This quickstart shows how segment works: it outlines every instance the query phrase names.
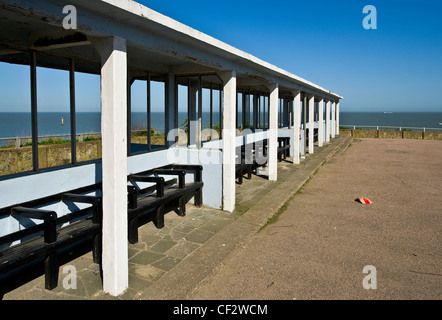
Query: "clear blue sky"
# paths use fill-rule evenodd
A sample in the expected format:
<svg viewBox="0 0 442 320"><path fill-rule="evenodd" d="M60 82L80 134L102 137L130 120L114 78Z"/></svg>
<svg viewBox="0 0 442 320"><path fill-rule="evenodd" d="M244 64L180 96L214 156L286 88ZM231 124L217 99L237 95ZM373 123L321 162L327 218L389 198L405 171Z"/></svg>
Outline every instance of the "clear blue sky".
<svg viewBox="0 0 442 320"><path fill-rule="evenodd" d="M252 1L162 0L137 0L148 7L244 51L339 94L344 97L341 103L341 111L442 111L442 18L442 0L412 0L350 0L344 1L308 0L269 1L257 0ZM29 86L28 70L19 71L12 75L5 64L0 64L0 96L17 92L19 98L14 101L3 101L0 105L9 104L23 105L29 103L28 95L20 95L20 89ZM39 105L45 105L50 111L65 101L62 97L68 88L54 89L53 84L67 82L67 74L59 73L50 75L41 70L39 82L51 81L50 85L40 85L39 90ZM95 92L90 99L88 89L99 87L99 80L86 78L82 84L77 85L77 89L85 94L78 94L78 99L84 97L99 104L99 93ZM362 11L365 5L374 5L377 10L377 30L364 30L362 23L366 15Z"/></svg>
<svg viewBox="0 0 442 320"><path fill-rule="evenodd" d="M408 0L340 0L336 1L324 0L288 0L218 1L196 0L185 1L169 0L139 0L146 6L266 61L337 93L344 97L341 103L342 111L442 111L442 0ZM366 15L362 12L365 5L374 5L377 10L377 30L366 30L361 23Z"/></svg>

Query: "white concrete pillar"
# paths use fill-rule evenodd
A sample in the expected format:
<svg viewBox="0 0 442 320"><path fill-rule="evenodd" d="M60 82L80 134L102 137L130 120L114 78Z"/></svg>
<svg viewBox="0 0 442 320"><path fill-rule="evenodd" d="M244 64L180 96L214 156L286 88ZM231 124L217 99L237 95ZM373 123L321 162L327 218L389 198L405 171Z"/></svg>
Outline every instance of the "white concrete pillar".
<svg viewBox="0 0 442 320"><path fill-rule="evenodd" d="M270 181L277 181L277 159L278 137L278 118L279 96L279 91L278 84L273 84L268 86L270 90L269 107L269 132L268 155L268 161L269 177L268 177Z"/></svg>
<svg viewBox="0 0 442 320"><path fill-rule="evenodd" d="M340 120L339 122L340 108L340 101L338 100L336 104L336 135L339 135L339 124Z"/></svg>
<svg viewBox="0 0 442 320"><path fill-rule="evenodd" d="M335 138L336 126L335 118L336 110L336 105L335 101L332 102L331 119L331 138Z"/></svg>
<svg viewBox="0 0 442 320"><path fill-rule="evenodd" d="M328 142L330 142L330 102L328 99L326 102L326 110L325 114L326 118L326 137L325 141Z"/></svg>
<svg viewBox="0 0 442 320"><path fill-rule="evenodd" d="M224 83L223 90L223 109L222 113L223 119L223 131L222 135L223 147L223 210L230 212L234 212L235 204L235 154L236 150L235 146L236 130L236 106L237 86L236 71L231 71L229 72L224 72L219 74Z"/></svg>
<svg viewBox="0 0 442 320"><path fill-rule="evenodd" d="M126 40L118 37L113 37L97 41L96 47L101 56L102 65L101 70L101 100L102 166L103 198L103 245L102 250L103 286L104 291L114 296L121 294L128 288L128 262L127 227L127 117L127 63Z"/></svg>
<svg viewBox="0 0 442 320"><path fill-rule="evenodd" d="M314 95L310 95L312 96L308 99L308 107L309 113L308 124L309 134L308 139L309 142L308 151L311 154L315 153L314 152L314 120L315 122L314 115Z"/></svg>
<svg viewBox="0 0 442 320"><path fill-rule="evenodd" d="M294 120L293 127L293 131L294 139L293 143L294 147L293 158L293 163L295 164L299 164L300 162L300 151L301 123L301 93L300 91L296 91L295 93L294 91L293 110Z"/></svg>
<svg viewBox="0 0 442 320"><path fill-rule="evenodd" d="M319 112L318 121L318 146L321 147L323 146L324 134L324 121L323 117L324 109L324 101L321 97L318 103L318 114Z"/></svg>

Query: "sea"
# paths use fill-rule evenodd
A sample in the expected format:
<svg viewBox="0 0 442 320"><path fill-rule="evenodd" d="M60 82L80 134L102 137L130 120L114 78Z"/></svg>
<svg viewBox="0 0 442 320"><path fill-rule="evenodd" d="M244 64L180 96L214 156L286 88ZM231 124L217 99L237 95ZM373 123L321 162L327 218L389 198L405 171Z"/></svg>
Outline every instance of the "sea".
<svg viewBox="0 0 442 320"><path fill-rule="evenodd" d="M2 138L31 137L31 114L23 112L0 112L0 146L5 145L7 141L2 142ZM70 112L39 112L37 116L38 130L38 136L41 137L59 135L65 135L69 140L70 130ZM97 112L78 112L76 115L76 130L77 134L101 133L101 115ZM139 112L133 112L131 115L131 124L132 130L141 130L147 128L147 113ZM156 129L158 133L164 133L165 123L165 116L163 112L151 112L151 127ZM179 112L178 117L178 126L184 127L184 121L188 116L187 112ZM203 112L202 123L203 126L208 126L210 122L210 112ZM212 122L215 127L220 121L219 116L219 112L212 112Z"/></svg>
<svg viewBox="0 0 442 320"><path fill-rule="evenodd" d="M424 127L429 131L442 130L442 112L421 112L419 113L409 112L340 112L340 125L354 127L377 126L381 129L388 127L417 128L413 130L418 130ZM26 137L31 135L31 117L30 113L8 112L2 112L0 115L0 138L21 137ZM70 114L61 112L40 112L38 115L38 136L65 135L70 135ZM101 122L100 113L88 112L78 112L76 115L76 127L77 134L84 133L95 133L101 131ZM132 130L147 128L147 114L140 112L132 112ZM163 132L165 125L164 113L160 112L152 112L151 117L151 127L156 128L159 132ZM210 117L210 112L203 112L202 123L203 127L209 125ZM187 117L187 112L180 112L178 115L178 123L181 127L183 122ZM213 124L215 125L220 122L219 116L219 112L213 112ZM241 112L237 115L241 119Z"/></svg>
<svg viewBox="0 0 442 320"><path fill-rule="evenodd" d="M417 131L422 131L422 127L427 131L442 131L442 112L363 112L340 112L340 126L352 126L376 129L372 127L376 125L380 129L393 127L397 129L400 128L411 128Z"/></svg>

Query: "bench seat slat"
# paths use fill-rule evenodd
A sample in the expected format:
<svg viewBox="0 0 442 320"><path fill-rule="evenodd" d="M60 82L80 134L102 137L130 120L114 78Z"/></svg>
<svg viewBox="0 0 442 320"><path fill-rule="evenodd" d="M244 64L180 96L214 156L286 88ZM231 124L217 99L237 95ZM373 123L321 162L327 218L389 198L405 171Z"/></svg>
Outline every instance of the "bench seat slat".
<svg viewBox="0 0 442 320"><path fill-rule="evenodd" d="M8 234L4 236L0 237L0 245L3 245L7 243L11 243L19 240L31 235L36 234L43 231L43 223L30 227ZM57 225L60 226L70 221L74 221L76 219L82 219L87 217L93 214L93 207L88 207L78 211L72 212L57 218Z"/></svg>
<svg viewBox="0 0 442 320"><path fill-rule="evenodd" d="M144 197L138 201L138 207L135 209L129 209L129 216L143 212L152 208L167 204L167 203L184 195L189 193L193 193L196 190L202 188L203 184L202 182L193 182L186 184L184 189L177 187L172 187L164 190L164 196L160 198L158 197Z"/></svg>
<svg viewBox="0 0 442 320"><path fill-rule="evenodd" d="M47 255L53 253L57 250L88 236L96 234L101 231L101 227L99 224L93 223L92 219L87 219L77 222L76 222L57 230L57 241L49 244L45 243L43 236L38 236L32 239L17 245L14 245L0 252L0 272L6 272L11 270L20 263L20 265Z"/></svg>

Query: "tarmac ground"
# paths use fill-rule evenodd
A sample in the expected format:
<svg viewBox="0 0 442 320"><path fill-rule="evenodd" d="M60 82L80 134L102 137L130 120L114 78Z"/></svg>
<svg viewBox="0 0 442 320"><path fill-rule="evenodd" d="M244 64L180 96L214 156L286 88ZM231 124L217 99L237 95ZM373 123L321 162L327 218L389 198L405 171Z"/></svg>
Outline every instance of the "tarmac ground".
<svg viewBox="0 0 442 320"><path fill-rule="evenodd" d="M332 158L323 165L309 182L305 184L268 225L252 236L220 265L213 274L200 284L187 298L192 299L230 299L287 300L291 299L312 300L440 300L442 295L442 206L440 199L442 192L442 141L356 139L343 154ZM367 197L373 204L363 204L354 200L359 197Z"/></svg>
<svg viewBox="0 0 442 320"><path fill-rule="evenodd" d="M341 134L322 147L315 147L315 151L295 166L289 159L278 162L278 181L272 183L263 176L256 175L237 186L237 205L233 213L207 208L197 208L189 204L185 218L170 213L165 216L165 227L158 230L150 223L139 229L140 242L129 246L129 288L120 296L114 297L103 292L99 265L93 264L90 252L60 267L59 286L52 290L44 290L44 276L39 277L5 294L3 300L238 300L251 299L255 300L398 299L440 299L442 295L441 235L442 223L442 206L439 199L442 189L442 141L430 140L380 139L357 139ZM70 269L65 266L76 268L76 288L66 286L66 278ZM374 202L366 206L354 200L363 195Z"/></svg>

